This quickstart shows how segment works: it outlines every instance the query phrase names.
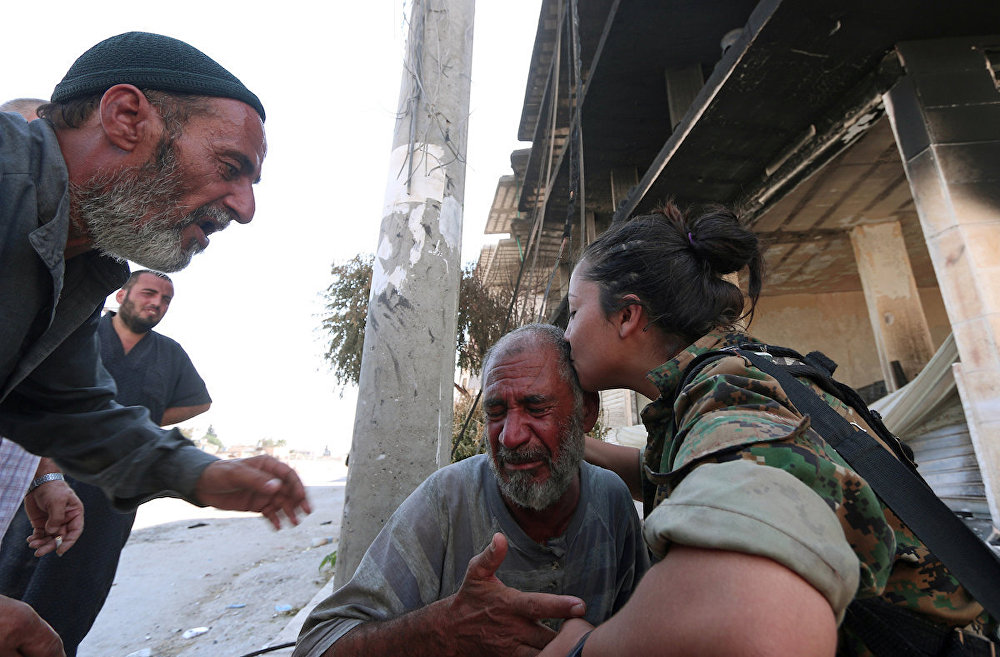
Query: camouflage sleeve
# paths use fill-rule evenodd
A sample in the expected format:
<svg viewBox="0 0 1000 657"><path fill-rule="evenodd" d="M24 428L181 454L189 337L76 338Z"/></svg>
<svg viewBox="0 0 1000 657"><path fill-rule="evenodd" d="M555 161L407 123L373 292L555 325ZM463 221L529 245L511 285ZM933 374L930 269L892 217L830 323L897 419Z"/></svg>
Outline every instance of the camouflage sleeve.
<svg viewBox="0 0 1000 657"><path fill-rule="evenodd" d="M867 482L856 474L837 453L810 428L809 418L798 415L778 383L739 356L718 360L707 367L682 391L675 406L678 429L672 470L688 471L698 465L742 460L779 469L795 478L822 503L828 515L839 523L843 539L854 549L860 567L858 595L880 595L884 589L893 566L896 538L877 497Z"/></svg>
<svg viewBox="0 0 1000 657"><path fill-rule="evenodd" d="M803 418L796 413L777 382L739 357L735 356L714 361L695 377L679 394L675 407L678 430L674 443L680 447L673 464L674 469L724 449L761 442L784 439L802 423Z"/></svg>
<svg viewBox="0 0 1000 657"><path fill-rule="evenodd" d="M660 504L646 519L643 531L647 544L655 555L662 557L671 542L696 547L726 550L770 558L798 574L826 597L840 622L847 606L854 597L858 582L858 559L849 545L835 516L817 495L794 477L778 469L759 466L746 461L739 460L721 464L710 463L695 468L679 485L667 500Z"/></svg>

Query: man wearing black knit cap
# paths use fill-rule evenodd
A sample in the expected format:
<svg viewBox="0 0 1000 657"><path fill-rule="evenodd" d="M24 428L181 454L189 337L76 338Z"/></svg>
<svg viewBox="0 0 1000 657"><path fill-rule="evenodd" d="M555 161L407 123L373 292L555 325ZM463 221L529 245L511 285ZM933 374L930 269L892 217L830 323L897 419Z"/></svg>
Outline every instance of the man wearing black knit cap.
<svg viewBox="0 0 1000 657"><path fill-rule="evenodd" d="M209 236L235 221L247 224L254 214L253 184L258 180L266 149L262 103L238 79L194 47L166 36L135 32L108 38L81 56L54 90L51 103L38 110L43 120L27 123L15 115L0 113L0 322L0 433L36 453L54 458L66 472L104 489L115 505L126 510L156 496L175 495L196 504L261 512L279 528L282 514L295 524L298 511L310 511L300 479L289 467L268 456L222 462L198 450L175 430L163 431L150 421L147 410L113 403L114 385L98 358L96 328L103 300L127 279L127 259L156 270L177 271L208 245ZM63 655L58 637L23 604L0 598L0 653L50 657Z"/></svg>

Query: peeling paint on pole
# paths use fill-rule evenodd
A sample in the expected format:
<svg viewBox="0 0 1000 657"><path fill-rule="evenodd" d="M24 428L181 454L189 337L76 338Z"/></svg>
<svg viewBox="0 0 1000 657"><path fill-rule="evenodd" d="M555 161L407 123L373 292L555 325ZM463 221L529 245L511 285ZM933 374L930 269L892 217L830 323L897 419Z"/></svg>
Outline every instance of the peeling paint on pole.
<svg viewBox="0 0 1000 657"><path fill-rule="evenodd" d="M463 204L452 195L445 196L447 183L446 168L443 163L444 148L431 144L417 144L413 150L424 153L426 174L413 176L407 186L406 174L406 163L410 148L404 145L395 149L390 156L390 175L387 183L386 198L383 210L384 221L398 214L404 217L412 243L409 250L409 267L416 266L426 245L429 229L424 223L424 208L428 202L438 201L441 205L437 228L444 243L434 247L431 251L439 251L442 247L451 250L460 249L463 218ZM385 268L385 262L395 260L394 249L398 244L398 236L382 231L373 269L372 290L372 299L376 298L390 285L401 291L401 287L407 280L405 266L396 266L389 270Z"/></svg>
<svg viewBox="0 0 1000 657"><path fill-rule="evenodd" d="M433 144L413 144L412 150L418 158L424 159L412 177L407 182L408 160L411 149L408 143L395 148L391 153L389 167L389 178L387 182L385 206L383 212L385 216L410 203L423 203L430 199L443 199L445 195L446 179L446 169L444 165L444 148Z"/></svg>
<svg viewBox="0 0 1000 657"><path fill-rule="evenodd" d="M451 196L444 198L441 214L440 223L441 233L450 248L461 248L461 238L463 209L461 204Z"/></svg>
<svg viewBox="0 0 1000 657"><path fill-rule="evenodd" d="M417 0L411 5L410 28L397 123L390 158L380 235L374 262L349 471L335 580L342 584L352 575L369 544L401 501L435 469L446 464L450 450L457 302L460 273L466 142L471 68L474 0Z"/></svg>

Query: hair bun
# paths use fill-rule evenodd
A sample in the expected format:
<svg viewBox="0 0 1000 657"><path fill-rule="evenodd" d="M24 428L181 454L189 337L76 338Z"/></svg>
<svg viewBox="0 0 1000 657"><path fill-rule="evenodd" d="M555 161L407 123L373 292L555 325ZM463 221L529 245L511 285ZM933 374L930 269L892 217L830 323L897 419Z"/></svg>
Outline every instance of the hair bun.
<svg viewBox="0 0 1000 657"><path fill-rule="evenodd" d="M702 213L692 218L687 236L689 242L697 255L704 259L715 273L723 275L738 271L759 257L759 240L753 232L744 226L736 213L722 206L712 206Z"/></svg>
<svg viewBox="0 0 1000 657"><path fill-rule="evenodd" d="M650 317L650 323L666 333L694 341L711 330L722 327L732 327L742 316L751 318L760 292L764 265L756 236L742 224L736 213L720 206L711 206L699 212L683 212L672 203L667 203L650 213L614 224L587 246L575 275L599 284L601 309L609 316L638 297ZM746 296L740 287L722 276L740 270L747 266Z"/></svg>

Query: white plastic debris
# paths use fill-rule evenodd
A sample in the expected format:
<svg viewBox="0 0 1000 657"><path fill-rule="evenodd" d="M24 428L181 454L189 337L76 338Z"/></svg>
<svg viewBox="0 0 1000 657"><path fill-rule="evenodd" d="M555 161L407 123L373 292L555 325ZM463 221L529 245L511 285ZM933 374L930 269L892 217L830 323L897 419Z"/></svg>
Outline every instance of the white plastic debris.
<svg viewBox="0 0 1000 657"><path fill-rule="evenodd" d="M143 649L130 653L125 657L152 657L152 650L149 648L143 648Z"/></svg>
<svg viewBox="0 0 1000 657"><path fill-rule="evenodd" d="M183 639L188 639L196 637L208 632L210 628L208 627L197 627L186 630L182 635Z"/></svg>

